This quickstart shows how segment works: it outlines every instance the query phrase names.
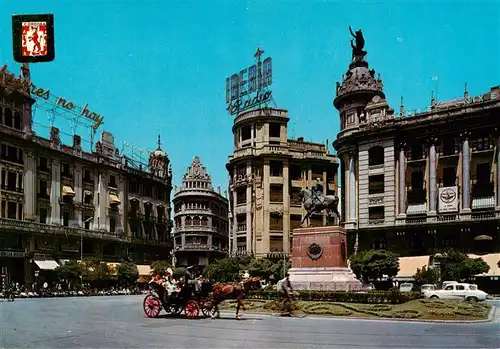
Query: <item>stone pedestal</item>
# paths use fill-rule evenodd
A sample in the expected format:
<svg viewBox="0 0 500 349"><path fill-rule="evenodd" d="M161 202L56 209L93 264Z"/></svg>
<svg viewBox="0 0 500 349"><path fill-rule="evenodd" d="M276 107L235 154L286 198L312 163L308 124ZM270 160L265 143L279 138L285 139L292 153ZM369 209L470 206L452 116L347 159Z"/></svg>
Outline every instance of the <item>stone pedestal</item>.
<svg viewBox="0 0 500 349"><path fill-rule="evenodd" d="M294 229L293 234L292 259L292 267L289 271L291 284L297 290L317 290L340 291L353 291L362 289L362 283L357 279L348 266L347 261L347 246L346 231L342 228L338 226L325 226L323 227L314 227Z"/></svg>

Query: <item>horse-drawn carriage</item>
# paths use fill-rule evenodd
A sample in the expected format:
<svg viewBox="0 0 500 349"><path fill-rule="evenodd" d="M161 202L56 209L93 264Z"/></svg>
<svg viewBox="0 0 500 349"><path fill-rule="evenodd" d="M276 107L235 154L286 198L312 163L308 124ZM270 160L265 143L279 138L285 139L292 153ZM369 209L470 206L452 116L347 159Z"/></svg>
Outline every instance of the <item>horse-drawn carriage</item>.
<svg viewBox="0 0 500 349"><path fill-rule="evenodd" d="M212 308L212 303L210 302L209 295L212 290L211 283L194 280L194 276L202 274L196 266L187 267L180 290L171 294L165 289L162 279L159 275L149 283L149 292L145 297L143 303L143 309L146 316L151 318L158 317L162 309L171 315L179 315L184 311L185 316L190 319L197 318L201 311L204 316L209 316ZM171 277L173 273L171 269L166 271Z"/></svg>
<svg viewBox="0 0 500 349"><path fill-rule="evenodd" d="M149 292L145 297L143 303L143 309L146 316L150 318L158 317L161 311L165 310L168 315L179 315L184 311L185 316L190 319L198 318L200 311L206 317L210 316L210 312L212 307L206 287L202 287L197 291L193 284L185 284L178 293L169 296L167 290L160 284L152 280L149 284Z"/></svg>
<svg viewBox="0 0 500 349"><path fill-rule="evenodd" d="M201 312L205 317L212 316L212 318L216 318L220 316L218 305L225 300L230 299L237 299L236 314L236 318L240 319L239 311L243 304L243 300L245 296L245 292L251 289L260 289L261 285L258 277L248 279L241 283L227 284L218 283L213 285L210 281L206 280L202 282L193 279L196 273L201 274L195 267L188 267L180 291L169 295L167 290L162 285L161 280L152 280L149 284L149 292L145 297L143 303L143 310L147 317L151 318L158 317L163 308L170 315L179 315L184 311L185 316L190 319L197 318Z"/></svg>

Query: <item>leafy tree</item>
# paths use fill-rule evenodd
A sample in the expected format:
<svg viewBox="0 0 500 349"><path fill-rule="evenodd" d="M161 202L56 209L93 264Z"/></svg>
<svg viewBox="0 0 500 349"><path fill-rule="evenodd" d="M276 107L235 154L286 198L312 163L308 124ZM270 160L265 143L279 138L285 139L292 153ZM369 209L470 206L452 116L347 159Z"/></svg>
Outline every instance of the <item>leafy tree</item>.
<svg viewBox="0 0 500 349"><path fill-rule="evenodd" d="M92 257L83 261L84 267L84 279L88 282L92 283L93 285L98 287L103 285L104 282L109 279L111 272L110 267L105 263L96 258Z"/></svg>
<svg viewBox="0 0 500 349"><path fill-rule="evenodd" d="M124 261L119 265L117 269L117 273L118 279L121 284L126 287L130 287L134 285L136 282L139 276L139 272L136 264L130 261Z"/></svg>
<svg viewBox="0 0 500 349"><path fill-rule="evenodd" d="M151 269L153 274L155 275L159 273L162 275L166 274L167 269L170 268L171 268L171 263L167 261L163 260L159 261L156 261L151 264Z"/></svg>
<svg viewBox="0 0 500 349"><path fill-rule="evenodd" d="M351 268L357 277L365 283L368 283L379 279L386 275L390 278L396 276L399 270L399 263L397 255L389 251L381 250L370 250L366 251L362 251L351 257Z"/></svg>
<svg viewBox="0 0 500 349"><path fill-rule="evenodd" d="M260 259L253 259L250 263L247 268L249 275L253 277L259 277L264 280L269 280L272 274L273 278L277 272L278 267L277 263L274 263L270 260L266 258Z"/></svg>
<svg viewBox="0 0 500 349"><path fill-rule="evenodd" d="M476 275L489 272L490 266L481 258L470 259L467 255L455 250L449 250L444 256L444 257L440 259L441 267L442 280L459 281L467 280Z"/></svg>
<svg viewBox="0 0 500 349"><path fill-rule="evenodd" d="M412 277L415 279L415 284L419 287L425 284L437 284L439 280L439 272L437 269L433 268L428 268L425 266L423 266L422 269L417 269L417 270L416 274Z"/></svg>
<svg viewBox="0 0 500 349"><path fill-rule="evenodd" d="M277 260L265 258L259 259L253 259L250 263L247 268L249 273L251 277L258 276L264 280L268 280L272 279L277 280L281 279L291 266L291 264L289 261L281 259Z"/></svg>
<svg viewBox="0 0 500 349"><path fill-rule="evenodd" d="M68 283L68 287L71 289L73 285L77 284L78 285L84 272L84 268L82 264L77 261L72 260L58 266L55 270L57 276L59 280L64 280Z"/></svg>
<svg viewBox="0 0 500 349"><path fill-rule="evenodd" d="M173 269L173 278L176 280L178 280L183 277L185 272L186 268L178 267Z"/></svg>
<svg viewBox="0 0 500 349"><path fill-rule="evenodd" d="M205 267L203 275L208 278L213 282L235 282L241 280L240 272L241 268L240 260L237 258L224 258L211 263Z"/></svg>

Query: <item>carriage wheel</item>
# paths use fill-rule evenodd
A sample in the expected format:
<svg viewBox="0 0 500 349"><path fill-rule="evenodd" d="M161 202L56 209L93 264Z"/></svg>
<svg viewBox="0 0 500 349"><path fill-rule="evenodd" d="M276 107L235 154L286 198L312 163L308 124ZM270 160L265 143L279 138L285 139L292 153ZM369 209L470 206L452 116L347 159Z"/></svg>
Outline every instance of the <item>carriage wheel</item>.
<svg viewBox="0 0 500 349"><path fill-rule="evenodd" d="M143 308L144 312L147 317L152 318L158 317L159 314L161 310L161 303L159 298L155 296L150 294L145 297L143 303Z"/></svg>
<svg viewBox="0 0 500 349"><path fill-rule="evenodd" d="M192 301L188 301L184 308L184 311L187 318L192 319L197 318L199 315L200 308L197 302L190 300Z"/></svg>
<svg viewBox="0 0 500 349"><path fill-rule="evenodd" d="M201 307L202 313L205 317L209 317L211 316L212 304L210 301L206 301L201 304Z"/></svg>

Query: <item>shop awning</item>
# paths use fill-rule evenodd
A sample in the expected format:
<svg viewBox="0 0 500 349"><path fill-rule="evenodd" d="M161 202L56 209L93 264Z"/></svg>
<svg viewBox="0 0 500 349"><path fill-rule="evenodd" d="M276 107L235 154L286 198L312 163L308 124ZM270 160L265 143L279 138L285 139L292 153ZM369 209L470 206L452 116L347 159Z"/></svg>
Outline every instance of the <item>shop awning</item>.
<svg viewBox="0 0 500 349"><path fill-rule="evenodd" d="M395 279L407 280L413 277L417 271L417 269L422 269L423 266L428 267L430 256L423 256L401 257L399 259L399 267L400 269Z"/></svg>
<svg viewBox="0 0 500 349"><path fill-rule="evenodd" d="M139 272L139 276L150 276L152 271L150 266L148 265L137 265L138 270Z"/></svg>
<svg viewBox="0 0 500 349"><path fill-rule="evenodd" d="M489 276L487 277L496 276L500 276L500 268L497 263L500 259L500 253L492 253L490 254L482 255L468 254L468 257L472 259L481 258L490 266L488 273L480 274L475 276Z"/></svg>
<svg viewBox="0 0 500 349"><path fill-rule="evenodd" d="M151 280L151 273L152 271L150 266L148 265L137 265L137 267L139 272L139 276L137 282L143 283L148 282Z"/></svg>
<svg viewBox="0 0 500 349"><path fill-rule="evenodd" d="M35 264L38 266L40 270L54 270L59 266L57 262L53 260L42 260L44 261L38 260L34 260Z"/></svg>
<svg viewBox="0 0 500 349"><path fill-rule="evenodd" d="M70 186L63 186L62 189L62 195L65 196L75 196L75 192L73 190Z"/></svg>
<svg viewBox="0 0 500 349"><path fill-rule="evenodd" d="M491 241L494 239L491 236L487 235L479 235L474 238L475 241Z"/></svg>
<svg viewBox="0 0 500 349"><path fill-rule="evenodd" d="M109 201L111 205L120 205L121 203L120 199L118 198L119 197L113 194L109 194Z"/></svg>

